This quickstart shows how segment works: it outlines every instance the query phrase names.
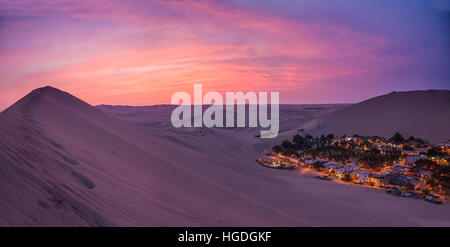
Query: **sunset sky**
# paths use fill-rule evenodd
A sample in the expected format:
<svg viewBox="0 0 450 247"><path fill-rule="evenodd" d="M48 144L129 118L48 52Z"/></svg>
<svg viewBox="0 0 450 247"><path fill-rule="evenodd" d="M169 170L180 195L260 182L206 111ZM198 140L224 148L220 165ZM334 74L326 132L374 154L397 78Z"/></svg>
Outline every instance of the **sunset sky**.
<svg viewBox="0 0 450 247"><path fill-rule="evenodd" d="M203 91L280 91L280 103L337 103L356 102L395 90L399 91L423 89L450 89L450 1L379 0L375 1L350 0L258 1L84 1L48 0L36 1L14 0L0 0L0 111L35 88L50 85L69 92L92 104L115 104L144 105L170 103L171 95L178 91L192 92L194 83L203 83Z"/></svg>

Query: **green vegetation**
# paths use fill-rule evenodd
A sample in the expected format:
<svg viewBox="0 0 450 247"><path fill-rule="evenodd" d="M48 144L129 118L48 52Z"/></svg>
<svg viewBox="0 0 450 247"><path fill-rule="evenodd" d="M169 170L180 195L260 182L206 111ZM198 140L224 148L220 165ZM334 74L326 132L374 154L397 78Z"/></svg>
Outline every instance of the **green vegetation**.
<svg viewBox="0 0 450 247"><path fill-rule="evenodd" d="M277 145L272 148L274 153L281 153L284 155L294 155L298 157L312 156L313 158L320 157L324 157L334 161L344 163L350 159L354 159L368 168L374 168L381 167L387 163L391 163L397 160L401 157L401 151L394 149L382 152L378 149L374 148L367 148L371 144L367 141L356 142L354 141L345 141L345 137L337 142L334 134L322 135L318 137L314 137L310 135L302 136L297 134L293 137L292 142L286 140L282 142L281 146ZM393 138L397 140L403 139L398 133ZM353 137L360 137L358 134ZM374 137L380 139L380 137Z"/></svg>
<svg viewBox="0 0 450 247"><path fill-rule="evenodd" d="M450 189L450 180L449 149L444 146L438 146L430 145L421 139L412 136L405 138L399 133L395 133L391 138L387 139L377 136L365 136L355 135L351 137L344 136L336 138L334 134L330 134L318 136L312 136L307 134L304 136L297 134L291 140L284 140L280 145L276 145L272 148L273 152L287 156L295 157L301 159L325 159L336 162L342 165L353 163L374 173L380 171L387 172L396 171L392 177L402 177L415 176L417 181L421 181L422 189L426 188L430 191L438 193L447 193ZM402 186L408 190L414 190L414 185L403 181L399 178L397 185ZM325 168L324 163L318 160L312 163L312 168L320 171ZM344 175L342 179L346 181L352 181L351 175ZM424 157L418 160L413 157L420 153Z"/></svg>

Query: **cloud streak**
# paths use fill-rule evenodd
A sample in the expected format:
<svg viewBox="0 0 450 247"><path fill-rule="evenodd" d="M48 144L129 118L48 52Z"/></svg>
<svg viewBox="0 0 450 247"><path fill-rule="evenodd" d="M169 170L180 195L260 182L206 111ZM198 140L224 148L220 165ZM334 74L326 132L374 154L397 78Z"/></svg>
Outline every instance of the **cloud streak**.
<svg viewBox="0 0 450 247"><path fill-rule="evenodd" d="M449 58L443 52L449 51L448 12L445 8L419 2L383 2L347 1L338 5L333 1L268 1L263 3L250 1L115 1L2 1L0 3L0 79L0 103L9 104L28 91L36 87L49 84L74 93L91 103L142 104L168 103L173 92L191 90L193 83L203 82L205 90L225 91L230 90L281 91L281 103L309 103L354 102L388 91L434 88L449 88Z"/></svg>

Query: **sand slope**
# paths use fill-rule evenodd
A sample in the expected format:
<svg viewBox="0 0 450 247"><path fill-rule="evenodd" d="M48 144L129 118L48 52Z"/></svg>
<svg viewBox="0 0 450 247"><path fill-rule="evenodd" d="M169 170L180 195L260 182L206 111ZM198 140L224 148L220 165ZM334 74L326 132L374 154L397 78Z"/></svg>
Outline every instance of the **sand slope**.
<svg viewBox="0 0 450 247"><path fill-rule="evenodd" d="M450 91L446 90L428 90L426 91L394 92L389 94L373 98L354 105L352 105L326 115L305 126L310 131L315 134L327 132L329 133L353 135L353 134L368 135L374 135L390 137L397 131L406 137L413 136L424 139L432 143L436 143L450 139Z"/></svg>
<svg viewBox="0 0 450 247"><path fill-rule="evenodd" d="M422 201L403 198L395 198L383 192L321 181L295 172L273 170L256 165L255 158L262 151L260 147L268 145L253 137L252 130L240 129L229 130L219 129L174 129L169 126L165 117L167 110L159 109L162 113L153 120L148 117L141 117L139 121L122 121L66 93L50 87L37 89L0 114L0 225L88 226L144 225L151 226L247 226L258 225L292 226L325 225L329 226L408 225L450 225L450 209L448 204L436 205Z"/></svg>

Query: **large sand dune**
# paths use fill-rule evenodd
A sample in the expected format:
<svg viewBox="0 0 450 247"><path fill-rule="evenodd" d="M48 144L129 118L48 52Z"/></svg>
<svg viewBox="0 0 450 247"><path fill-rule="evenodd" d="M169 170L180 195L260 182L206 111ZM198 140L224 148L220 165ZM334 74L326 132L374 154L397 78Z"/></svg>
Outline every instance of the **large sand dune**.
<svg viewBox="0 0 450 247"><path fill-rule="evenodd" d="M399 132L406 137L413 136L421 138L432 143L436 143L450 139L450 91L446 90L429 90L425 91L393 92L389 94L373 98L331 113L312 121L304 127L314 134L325 133L330 133L352 135L356 134L363 135L374 135L387 137L391 137L395 132Z"/></svg>
<svg viewBox="0 0 450 247"><path fill-rule="evenodd" d="M286 137L301 124L319 115L316 109L309 109L303 106L286 106L282 118L284 131L277 140L262 140L254 137L255 129L175 129L169 125L170 106L155 106L148 109L104 106L98 109L66 93L50 87L37 89L0 114L0 225L13 226L64 226L69 225L92 226L140 225L155 226L387 226L450 226L450 208L448 203L436 205L419 200L392 197L384 192L358 187L322 181L296 172L274 170L258 166L254 160L264 149ZM322 109L322 113L334 110L340 106L330 106Z"/></svg>

